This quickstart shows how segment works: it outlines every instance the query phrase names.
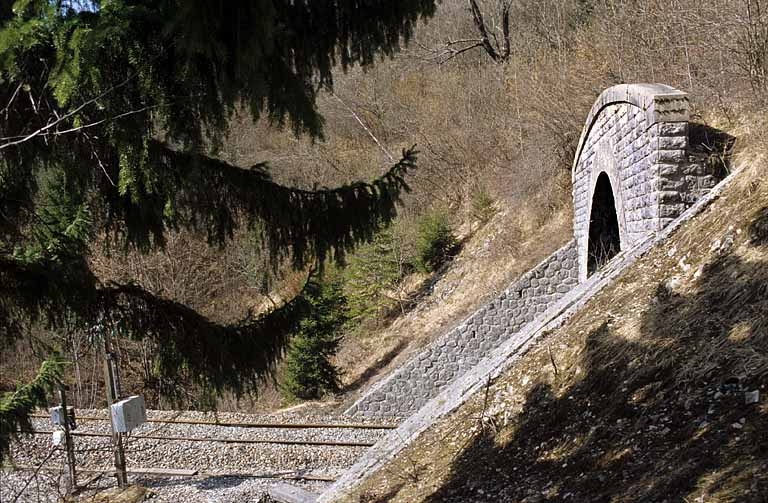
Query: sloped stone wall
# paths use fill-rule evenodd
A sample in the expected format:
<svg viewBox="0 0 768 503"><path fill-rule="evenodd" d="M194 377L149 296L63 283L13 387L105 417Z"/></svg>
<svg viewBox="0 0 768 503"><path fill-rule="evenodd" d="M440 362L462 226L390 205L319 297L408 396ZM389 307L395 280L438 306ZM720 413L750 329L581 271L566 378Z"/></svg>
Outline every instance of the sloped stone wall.
<svg viewBox="0 0 768 503"><path fill-rule="evenodd" d="M507 288L501 296L483 307L422 351L388 377L376 384L348 410L347 414L405 416L413 413L453 381L465 374L484 358L547 310L575 286L587 280L588 248L591 208L598 177L605 172L610 182L618 223L621 250L628 250L652 235L657 235L719 181L701 159L692 153L689 144L688 99L685 93L662 84L623 84L606 89L597 99L588 116L578 146L572 169L574 220L574 240L548 258Z"/></svg>
<svg viewBox="0 0 768 503"><path fill-rule="evenodd" d="M336 501L381 468L437 421L449 414L483 389L486 383L514 364L546 331L557 328L582 309L594 296L646 253L659 240L663 240L683 224L698 214L714 201L737 175L735 171L706 193L680 216L658 234L646 237L630 249L623 252L585 282L581 283L564 296L535 321L528 324L494 350L492 355L484 360L460 378L455 380L440 393L407 419L397 428L365 453L357 463L314 501L321 503Z"/></svg>
<svg viewBox="0 0 768 503"><path fill-rule="evenodd" d="M448 383L467 372L490 354L493 349L543 312L574 287L578 283L577 252L576 243L572 241L557 251L508 287L498 298L482 307L452 330L446 333L384 380L374 385L370 391L347 410L346 414L366 416L406 416L416 411L430 399L438 394Z"/></svg>

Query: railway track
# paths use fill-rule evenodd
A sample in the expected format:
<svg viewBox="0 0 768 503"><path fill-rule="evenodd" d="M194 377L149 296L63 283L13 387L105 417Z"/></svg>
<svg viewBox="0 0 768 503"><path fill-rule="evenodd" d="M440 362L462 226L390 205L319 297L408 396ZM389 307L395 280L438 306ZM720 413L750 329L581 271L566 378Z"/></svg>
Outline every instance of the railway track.
<svg viewBox="0 0 768 503"><path fill-rule="evenodd" d="M322 441L306 440L252 439L222 438L191 437L175 436L150 435L134 435L126 438L133 439L152 440L171 441L224 443L239 444L264 444L287 445L323 446L336 447L370 447L376 444L374 441L363 442L345 441ZM70 433L74 437L100 437L111 438L112 434L91 432L74 431ZM52 435L54 430L35 430L32 434L39 435Z"/></svg>
<svg viewBox="0 0 768 503"><path fill-rule="evenodd" d="M187 503L198 501L189 488L204 493L225 487L224 494L237 488L251 497L276 480L288 480L306 489L319 491L355 462L366 450L396 426L392 423L360 422L353 423L343 418L328 417L312 418L292 417L282 418L221 414L214 418L200 413L168 413L149 411L147 422L124 437L127 466L132 478L156 490L160 501L169 492L168 501L183 500ZM73 439L78 468L84 473L110 473L112 464L110 423L103 411L79 411ZM51 454L52 428L47 414L34 414L33 419L34 434L24 436L13 448L14 463L23 469L15 473L20 477L42 465L51 478L64 467L65 456L60 450ZM9 475L7 469L0 481L0 501L13 500L3 488L2 479L8 480ZM199 501L215 501L210 493ZM240 496L220 501L241 500ZM37 501L37 494L28 501ZM114 481L109 477L100 477L104 480Z"/></svg>
<svg viewBox="0 0 768 503"><path fill-rule="evenodd" d="M373 423L320 423L266 422L237 422L215 421L188 420L170 419L148 419L146 423L171 424L204 425L227 427L252 428L300 429L350 429L389 430L398 428L396 424L386 423L379 424ZM88 421L108 422L107 416L77 416L77 422ZM45 414L30 414L31 418L46 419L50 417Z"/></svg>

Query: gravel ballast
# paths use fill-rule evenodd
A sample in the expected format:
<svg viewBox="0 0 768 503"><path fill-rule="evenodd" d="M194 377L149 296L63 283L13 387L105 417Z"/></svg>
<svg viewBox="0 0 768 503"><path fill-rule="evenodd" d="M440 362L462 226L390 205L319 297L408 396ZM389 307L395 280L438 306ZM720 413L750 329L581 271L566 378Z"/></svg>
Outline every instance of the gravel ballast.
<svg viewBox="0 0 768 503"><path fill-rule="evenodd" d="M145 468L177 470L181 469L198 470L198 475L191 477L129 475L130 482L150 488L155 494L155 501L183 501L187 503L217 501L257 501L270 485L282 479L310 491L319 492L360 457L369 447L344 445L288 445L268 443L229 443L213 440L311 442L374 443L387 433L387 429L312 427L283 428L279 427L245 427L198 424L147 422L124 437L127 470ZM61 491L66 457L62 449L52 450L51 434L23 435L12 447L12 463L18 470L7 467L0 474L0 501L12 501L21 492L18 501L57 501ZM343 417L311 416L295 414L257 415L234 413L219 413L148 411L148 420L197 421L201 422L321 425L379 425L383 423L369 419L363 421ZM73 435L73 440L79 474L78 481L82 483L92 477L96 471L112 469L113 457L110 437ZM102 417L105 421L79 420L74 433L110 434L110 427L105 410L77 410L76 417ZM113 476L105 475L92 483L89 492L116 484ZM48 418L33 418L33 427L40 432L54 430ZM187 440L148 439L141 436L185 438ZM43 467L36 475L31 468ZM188 439L212 439L208 441L193 441Z"/></svg>

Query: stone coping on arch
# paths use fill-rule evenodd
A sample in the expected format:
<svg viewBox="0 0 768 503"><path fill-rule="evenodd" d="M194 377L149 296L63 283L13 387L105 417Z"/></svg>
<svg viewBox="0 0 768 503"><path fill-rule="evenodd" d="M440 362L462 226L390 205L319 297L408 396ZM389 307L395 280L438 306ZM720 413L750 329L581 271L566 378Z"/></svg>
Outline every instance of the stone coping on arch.
<svg viewBox="0 0 768 503"><path fill-rule="evenodd" d="M640 108L645 114L647 128L661 122L687 122L689 119L688 94L665 84L651 83L640 84L619 84L606 89L602 92L593 105L586 119L580 138L572 166L572 179L574 178L584 145L594 125L603 109L614 104L626 103Z"/></svg>

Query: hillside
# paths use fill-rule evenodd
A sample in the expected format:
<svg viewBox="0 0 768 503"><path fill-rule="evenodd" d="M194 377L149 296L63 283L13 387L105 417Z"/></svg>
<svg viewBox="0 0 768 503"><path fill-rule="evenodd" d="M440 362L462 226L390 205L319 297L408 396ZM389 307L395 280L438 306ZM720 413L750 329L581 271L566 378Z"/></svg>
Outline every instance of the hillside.
<svg viewBox="0 0 768 503"><path fill-rule="evenodd" d="M695 502L765 501L768 493L768 463L766 385L768 374L768 222L765 143L749 134L760 130L757 124L737 132L742 149L734 165L745 167L718 200L627 270L562 327L545 335L512 367L447 418L439 421L344 501L517 501L529 503L547 501L608 502L686 501Z"/></svg>
<svg viewBox="0 0 768 503"><path fill-rule="evenodd" d="M396 289L411 294L405 306L386 302L381 319L362 318L348 327L337 359L346 393L343 403L446 329L566 241L570 233L570 167L583 120L597 93L610 85L623 82L663 82L689 93L694 114L733 122L748 110L764 107L766 89L764 48L768 16L760 1L632 3L614 1L558 0L477 1L496 43L509 43L509 54L496 60L476 42L478 34L467 0L443 0L431 18L415 27L409 45L372 65L335 68L333 90L319 89L317 107L325 120L323 138L295 137L289 123L282 128L240 110L223 139L220 158L242 167L267 162L269 176L281 185L310 189L372 179L385 172L402 149L415 144L419 152L418 168L408 176L411 193L405 194L394 226L402 233L396 244L410 254L419 220L432 210L449 216L452 229L465 246L450 266L431 276L406 273L375 293L384 298ZM223 249L208 246L205 236L184 230L170 231L165 248L150 252L116 247L108 250L100 236L89 243L89 264L101 281L135 282L156 296L183 304L216 323L235 323L254 313L263 313L296 296L307 271L293 271L288 263L275 269L266 264L257 229L240 229ZM67 377L75 392L75 405L94 408L103 402L98 353L78 326L55 332L42 325L11 345L16 358L0 362L0 389L12 390L17 380L31 379L49 347L56 347L75 364ZM120 339L118 345L126 392L145 394L154 408L209 408L213 398L184 379L173 382L153 372L154 345ZM225 392L214 400L219 410L271 411L287 404L269 379L255 391L239 397ZM472 208L482 195L488 195L497 214L481 229ZM503 27L505 15L509 25L505 36Z"/></svg>
<svg viewBox="0 0 768 503"><path fill-rule="evenodd" d="M5 149L22 143L25 155L0 155L0 259L42 282L19 283L0 275L0 405L38 374L42 360L59 354L68 403L78 410L76 465L108 474L112 464L105 420L97 413L107 405L104 357L117 362L119 395L142 394L156 422L125 438L132 468L196 470L190 477L134 477L132 481L156 489L158 501L262 498L272 482L287 479L328 501L380 461L385 464L344 499L351 502L768 502L768 206L768 0L733 0L649 2L610 0L419 0L426 10L390 34L369 57L344 63L347 46L330 45L321 70L282 76L303 79L298 87L277 87L267 101L295 107L294 92L310 97L298 115L262 110L217 86L200 96L183 70L167 75L186 91L189 107L206 96L230 100L208 103L205 120L186 119L143 82L134 97L124 90L173 68L147 57L147 72L132 72L125 82L107 82L119 73L96 71L104 45L86 36L90 57L74 54L71 74L96 88L63 79L57 93L81 93L92 117L82 122L65 99L45 121L31 90L52 91L56 80L3 70ZM37 410L33 434L12 445L14 471L0 465L0 500L65 496L64 479L44 475L64 466L63 450L50 450L48 418ZM113 12L136 20L129 2L19 2L13 16L96 19ZM270 30L222 4L218 14L237 25L237 43L226 58L201 27L201 48L214 63L230 60L240 76L241 35L323 35L324 29ZM717 183L731 167L740 171L713 203L640 258L633 255ZM175 54L171 31L154 29L173 16L151 16L124 40L139 35L148 49ZM44 40L49 56L78 46L80 37L63 22L61 36ZM32 412L32 399L17 405L0 438L28 426L15 420ZM347 9L345 2L281 2L293 9ZM0 31L27 58L26 34L5 24ZM164 140L159 150L148 149L174 124L194 142ZM252 20L267 20L274 1L251 6ZM86 282L61 284L49 301L45 288L83 272ZM136 64L115 43L115 70ZM39 391L34 407L55 405L53 390ZM104 109L100 92L127 94ZM486 382L502 361L519 356L500 376ZM380 13L397 14L399 2L387 0ZM36 157L55 145L57 162ZM271 78L280 76L271 63L257 67ZM252 79L241 88L247 95L262 87ZM307 41L286 57L319 47ZM348 25L362 28L375 17L363 16ZM92 146L117 131L118 142ZM396 194L377 182L398 180ZM90 489L113 482L100 474ZM217 72L202 69L200 85ZM363 10L379 2L352 2ZM174 13L174 2L156 4ZM194 26L180 19L172 29ZM104 21L105 34L119 25Z"/></svg>

